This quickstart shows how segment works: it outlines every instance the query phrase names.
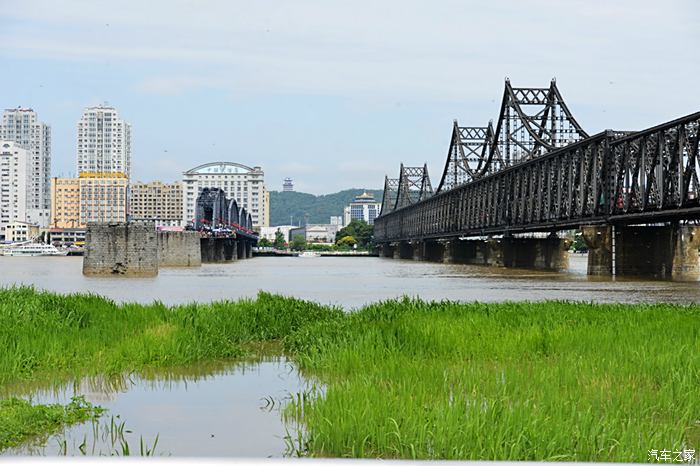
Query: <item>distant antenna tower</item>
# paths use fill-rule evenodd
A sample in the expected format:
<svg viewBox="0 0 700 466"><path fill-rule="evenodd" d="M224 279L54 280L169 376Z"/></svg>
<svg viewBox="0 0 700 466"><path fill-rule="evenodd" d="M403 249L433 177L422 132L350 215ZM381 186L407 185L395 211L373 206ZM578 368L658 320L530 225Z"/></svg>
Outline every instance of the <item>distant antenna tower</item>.
<svg viewBox="0 0 700 466"><path fill-rule="evenodd" d="M294 190L293 179L288 177L284 179L283 188L283 192L293 192Z"/></svg>

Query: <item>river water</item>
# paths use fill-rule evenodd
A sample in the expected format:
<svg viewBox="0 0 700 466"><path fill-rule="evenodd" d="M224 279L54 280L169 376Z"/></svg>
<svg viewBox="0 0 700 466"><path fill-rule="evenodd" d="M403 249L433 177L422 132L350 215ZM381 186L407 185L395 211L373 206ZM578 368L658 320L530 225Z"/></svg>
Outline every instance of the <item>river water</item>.
<svg viewBox="0 0 700 466"><path fill-rule="evenodd" d="M225 264L206 264L199 268L163 268L155 278L86 277L81 274L82 257L0 257L0 286L27 284L38 288L60 292L92 292L120 301L134 301L146 303L156 300L172 304L252 297L261 290L327 303L338 304L348 309L360 307L366 303L409 295L429 300L492 301L517 300L575 300L601 302L661 302L690 303L700 301L700 282L687 283L631 279L590 277L586 275L586 255L571 255L569 271L562 273L463 265L454 265L370 257L262 257Z"/></svg>
<svg viewBox="0 0 700 466"><path fill-rule="evenodd" d="M206 364L139 376L129 375L113 380L87 379L49 389L24 388L23 396L35 403L69 403L73 396L80 395L90 402L109 410L98 420L72 426L46 439L37 439L22 446L4 451L2 455L38 455L99 456L122 455L127 444L131 455L140 455L142 442L145 450L152 450L155 455L192 456L280 457L290 453L298 428L296 424L283 422L282 409L299 393L319 393L314 385L304 380L291 363L281 358L251 362Z"/></svg>

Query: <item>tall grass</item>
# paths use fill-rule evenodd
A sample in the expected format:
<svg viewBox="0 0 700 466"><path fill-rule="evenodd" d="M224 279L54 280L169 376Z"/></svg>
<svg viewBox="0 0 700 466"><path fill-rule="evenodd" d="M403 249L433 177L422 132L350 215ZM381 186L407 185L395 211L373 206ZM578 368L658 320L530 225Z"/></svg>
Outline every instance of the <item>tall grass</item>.
<svg viewBox="0 0 700 466"><path fill-rule="evenodd" d="M322 456L600 461L647 461L649 449L700 448L700 307L650 305L640 306L550 302L485 304L429 303L408 299L371 305L347 315L339 309L262 293L254 300L182 306L119 304L94 296L43 294L27 288L0 290L0 348L0 389L9 390L13 384L30 380L48 381L87 375L106 375L241 356L267 342L283 341L283 348L306 373L326 384L322 394L295 397L285 414L307 428L291 442L297 454Z"/></svg>
<svg viewBox="0 0 700 466"><path fill-rule="evenodd" d="M340 318L342 310L303 301L262 293L254 300L168 307L156 302L150 305L121 304L93 295L56 295L22 287L0 290L0 349L0 390L14 383L39 379L54 380L90 375L117 375L124 372L186 364L199 361L243 356L254 343L279 339L310 323Z"/></svg>
<svg viewBox="0 0 700 466"><path fill-rule="evenodd" d="M325 396L288 409L309 427L305 448L309 454L325 456L470 459L601 461L648 461L649 449L700 448L700 313L697 307L605 305L557 303L454 304L403 300L372 305L345 319L341 326L336 322L319 323L298 331L287 340L288 350L298 352L297 358L303 370L317 375L327 383Z"/></svg>

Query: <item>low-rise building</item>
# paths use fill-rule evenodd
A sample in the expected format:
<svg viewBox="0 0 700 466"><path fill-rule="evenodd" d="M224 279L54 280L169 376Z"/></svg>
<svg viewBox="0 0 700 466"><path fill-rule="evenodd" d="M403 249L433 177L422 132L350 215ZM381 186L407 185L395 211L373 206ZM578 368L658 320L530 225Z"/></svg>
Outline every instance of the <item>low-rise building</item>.
<svg viewBox="0 0 700 466"><path fill-rule="evenodd" d="M380 214L381 208L381 203L377 202L372 194L366 192L356 197L344 210L344 224L347 225L353 220L362 220L371 225L374 223L374 219Z"/></svg>
<svg viewBox="0 0 700 466"><path fill-rule="evenodd" d="M82 228L52 228L48 230L48 235L47 242L56 246L63 245L83 245L86 237L86 229Z"/></svg>
<svg viewBox="0 0 700 466"><path fill-rule="evenodd" d="M6 224L5 228L5 241L14 242L24 242L38 238L40 234L40 229L39 225L21 221L17 221Z"/></svg>
<svg viewBox="0 0 700 466"><path fill-rule="evenodd" d="M154 220L156 227L171 226L181 226L183 221L183 212L182 185L180 182L170 183L164 183L159 181L149 182L150 183L136 182L131 184L130 191L129 215L132 220Z"/></svg>
<svg viewBox="0 0 700 466"><path fill-rule="evenodd" d="M260 227L260 239L265 238L272 242L274 242L278 229L284 236L286 242L289 238L289 232L294 229L299 227L292 225L279 225L281 226Z"/></svg>
<svg viewBox="0 0 700 466"><path fill-rule="evenodd" d="M337 225L323 224L308 224L301 227L292 228L289 233L289 242L296 236L299 235L303 235L307 243L332 244L335 242L337 232L341 227Z"/></svg>

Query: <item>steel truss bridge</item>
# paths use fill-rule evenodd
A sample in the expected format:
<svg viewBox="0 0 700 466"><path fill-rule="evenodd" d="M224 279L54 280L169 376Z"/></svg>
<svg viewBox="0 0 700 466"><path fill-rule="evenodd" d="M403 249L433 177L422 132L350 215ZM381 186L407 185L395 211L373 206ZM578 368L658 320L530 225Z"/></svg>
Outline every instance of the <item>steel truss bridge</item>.
<svg viewBox="0 0 700 466"><path fill-rule="evenodd" d="M244 207L240 207L235 199L228 199L224 191L219 188L204 188L198 196L195 207L195 217L188 226L205 236L212 237L229 237L246 238L253 241L257 241L258 237L253 228L252 216Z"/></svg>
<svg viewBox="0 0 700 466"><path fill-rule="evenodd" d="M608 130L592 135L583 130L566 105L554 81L546 88L514 88L507 79L496 127L491 123L482 127L453 125L445 167L438 188L434 191L426 167L401 166L398 178L386 178L381 214L374 222L375 241L379 243L535 232L553 232L587 225L642 224L700 219L699 144L700 112L641 131L627 132Z"/></svg>

